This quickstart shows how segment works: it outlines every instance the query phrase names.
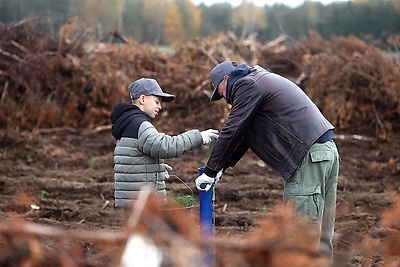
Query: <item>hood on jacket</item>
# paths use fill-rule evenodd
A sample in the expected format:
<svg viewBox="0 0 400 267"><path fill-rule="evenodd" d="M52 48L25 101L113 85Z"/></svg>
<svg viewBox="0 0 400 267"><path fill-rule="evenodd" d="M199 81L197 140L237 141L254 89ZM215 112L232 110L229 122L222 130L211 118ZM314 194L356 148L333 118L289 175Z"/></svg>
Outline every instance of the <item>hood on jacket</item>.
<svg viewBox="0 0 400 267"><path fill-rule="evenodd" d="M120 103L114 106L111 116L112 128L112 134L114 138L118 140L122 137L124 132L127 127L131 122L139 117L143 122L144 120L151 121L147 114L134 105L125 103Z"/></svg>
<svg viewBox="0 0 400 267"><path fill-rule="evenodd" d="M232 104L231 94L234 83L241 78L249 74L250 72L250 67L245 64L240 64L240 65L234 68L231 72L228 79L226 93L226 99L228 104Z"/></svg>

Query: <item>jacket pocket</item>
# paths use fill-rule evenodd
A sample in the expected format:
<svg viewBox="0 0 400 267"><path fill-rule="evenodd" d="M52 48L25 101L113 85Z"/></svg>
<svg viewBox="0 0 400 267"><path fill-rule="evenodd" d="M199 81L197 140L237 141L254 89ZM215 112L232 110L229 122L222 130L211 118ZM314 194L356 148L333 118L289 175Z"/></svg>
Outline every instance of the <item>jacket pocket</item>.
<svg viewBox="0 0 400 267"><path fill-rule="evenodd" d="M285 201L293 201L295 211L299 214L307 217L313 220L318 220L319 214L321 210L321 204L319 199L321 192L321 187L318 185L308 185L290 184L286 184L284 190L284 197Z"/></svg>

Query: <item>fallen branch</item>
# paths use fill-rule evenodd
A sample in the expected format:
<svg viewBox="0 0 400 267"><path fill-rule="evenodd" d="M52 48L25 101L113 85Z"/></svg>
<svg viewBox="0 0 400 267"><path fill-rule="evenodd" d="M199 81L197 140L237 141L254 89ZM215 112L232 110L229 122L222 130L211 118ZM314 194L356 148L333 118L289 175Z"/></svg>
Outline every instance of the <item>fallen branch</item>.
<svg viewBox="0 0 400 267"><path fill-rule="evenodd" d="M0 107L2 107L4 102L5 96L7 95L7 91L9 82L7 81L6 81L3 87L3 89L0 100Z"/></svg>
<svg viewBox="0 0 400 267"><path fill-rule="evenodd" d="M16 55L6 51L0 48L0 53L19 62L26 64L28 63L27 61L20 57Z"/></svg>
<svg viewBox="0 0 400 267"><path fill-rule="evenodd" d="M86 131L82 134L87 135L89 135L90 134L102 132L106 131L110 131L112 127L111 123L110 125L104 125L98 126L93 129Z"/></svg>
<svg viewBox="0 0 400 267"><path fill-rule="evenodd" d="M63 127L49 128L41 129L39 130L39 134L46 134L60 132L67 132L74 133L78 132L78 130L67 126L68 127Z"/></svg>
<svg viewBox="0 0 400 267"><path fill-rule="evenodd" d="M210 83L209 79L207 79L205 80L198 85L190 94L192 95L190 96L193 96L205 86L209 84Z"/></svg>
<svg viewBox="0 0 400 267"><path fill-rule="evenodd" d="M352 135L335 135L336 139L345 140L352 139L356 140L369 141L376 141L376 138L372 137L365 136L354 134Z"/></svg>
<svg viewBox="0 0 400 267"><path fill-rule="evenodd" d="M49 226L41 225L34 223L27 222L21 221L11 220L8 222L4 222L0 224L0 234L6 235L39 237L43 237L60 240L69 239L77 240L82 241L94 241L111 242L115 243L127 240L126 239L126 234L122 232L115 233L111 232L99 231L84 231L68 230L58 229L53 226Z"/></svg>
<svg viewBox="0 0 400 267"><path fill-rule="evenodd" d="M221 62L217 62L219 61L215 59L209 52L205 50L205 48L201 46L200 48L199 48L202 53L207 56L208 60L209 58L211 62L215 65L219 64Z"/></svg>

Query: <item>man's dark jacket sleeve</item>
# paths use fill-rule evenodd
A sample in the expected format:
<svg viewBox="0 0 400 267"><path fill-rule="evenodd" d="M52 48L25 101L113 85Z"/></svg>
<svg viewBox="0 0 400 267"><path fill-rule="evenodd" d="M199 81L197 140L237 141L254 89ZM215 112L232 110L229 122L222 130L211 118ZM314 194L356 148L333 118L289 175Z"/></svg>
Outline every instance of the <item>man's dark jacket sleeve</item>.
<svg viewBox="0 0 400 267"><path fill-rule="evenodd" d="M232 109L224 126L214 146L212 154L204 171L209 177L214 177L218 171L227 167L231 167L235 165L248 149L248 146L243 138L247 129L247 127L252 121L262 100L262 96L259 94L255 94L251 88L254 81L247 79L243 79L236 82L232 92L234 96Z"/></svg>

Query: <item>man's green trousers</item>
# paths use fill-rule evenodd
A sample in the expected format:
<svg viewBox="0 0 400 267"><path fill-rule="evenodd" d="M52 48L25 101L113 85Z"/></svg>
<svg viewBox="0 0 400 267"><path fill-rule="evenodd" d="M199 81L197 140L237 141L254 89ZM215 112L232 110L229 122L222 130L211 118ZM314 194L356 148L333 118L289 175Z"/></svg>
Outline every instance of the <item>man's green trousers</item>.
<svg viewBox="0 0 400 267"><path fill-rule="evenodd" d="M299 214L310 218L315 224L320 235L320 252L326 255L333 256L333 247L332 242L334 234L334 227L336 207L336 201L339 166L339 156L337 148L334 141L328 141L324 143L317 143L313 144L302 160L301 164L289 180L285 182L284 191L284 197L285 201L291 200L294 205L295 211Z"/></svg>

